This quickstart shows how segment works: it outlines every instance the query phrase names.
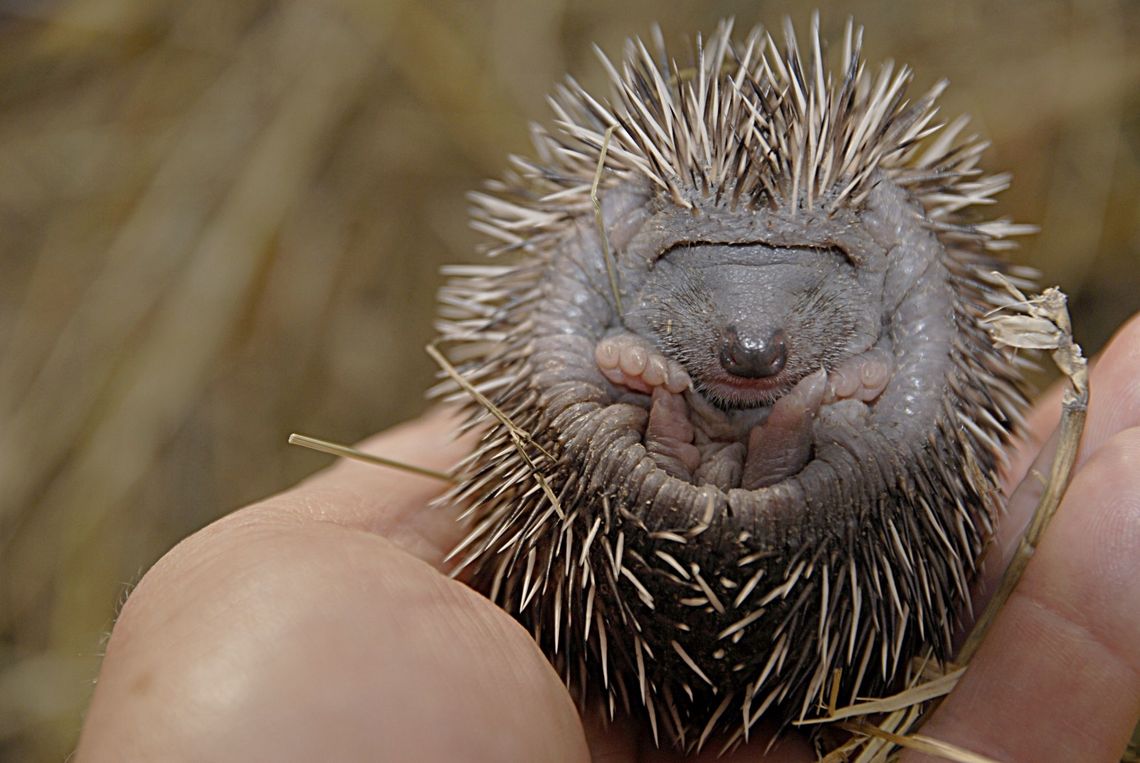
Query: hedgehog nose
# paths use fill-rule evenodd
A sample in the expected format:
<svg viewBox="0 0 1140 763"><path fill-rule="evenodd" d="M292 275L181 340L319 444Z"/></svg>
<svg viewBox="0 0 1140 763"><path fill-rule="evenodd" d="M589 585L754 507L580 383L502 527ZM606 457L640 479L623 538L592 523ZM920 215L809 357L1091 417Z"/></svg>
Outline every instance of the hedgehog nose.
<svg viewBox="0 0 1140 763"><path fill-rule="evenodd" d="M719 354L719 360L725 371L735 376L752 379L774 376L782 370L787 358L786 340L783 330L779 329L770 332L742 333L734 326L729 326L725 331Z"/></svg>

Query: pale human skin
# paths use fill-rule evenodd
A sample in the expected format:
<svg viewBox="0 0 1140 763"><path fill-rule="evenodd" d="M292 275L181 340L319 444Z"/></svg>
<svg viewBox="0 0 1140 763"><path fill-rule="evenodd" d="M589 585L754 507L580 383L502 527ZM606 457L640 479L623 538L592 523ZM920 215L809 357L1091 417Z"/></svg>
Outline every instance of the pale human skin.
<svg viewBox="0 0 1140 763"><path fill-rule="evenodd" d="M674 760L673 752L656 750L641 727L623 721L607 728L592 718L583 722L568 694L527 633L489 601L440 572L446 551L461 534L451 512L425 508L441 486L432 480L354 463L340 463L284 493L232 513L177 545L146 574L125 605L114 629L78 748L78 761L273 761L354 760L577 761ZM1117 761L1140 714L1140 322L1137 315L1117 334L1092 371L1092 395L1084 439L1071 487L1028 570L960 684L922 732L1004 761ZM1047 469L1060 406L1056 388L1032 412L1024 441L1013 454L1005 482L1013 497L996 546L987 559L983 580L993 581L1042 487L1033 470ZM369 451L440 469L452 465L468 444L448 440L454 423L435 413L381 434L364 445ZM766 739L757 739L722 760L813 761L807 741L792 734L765 755ZM715 743L700 759L715 760Z"/></svg>

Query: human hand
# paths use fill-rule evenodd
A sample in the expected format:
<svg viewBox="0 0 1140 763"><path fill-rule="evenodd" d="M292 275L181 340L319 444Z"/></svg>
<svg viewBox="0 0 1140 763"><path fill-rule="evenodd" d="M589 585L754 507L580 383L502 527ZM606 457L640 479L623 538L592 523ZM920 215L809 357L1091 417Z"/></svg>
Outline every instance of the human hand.
<svg viewBox="0 0 1140 763"><path fill-rule="evenodd" d="M114 629L79 745L79 761L164 760L484 760L495 761L672 760L635 723L583 721L558 677L522 628L486 599L441 573L445 553L463 535L454 512L426 508L441 486L431 480L346 461L286 492L231 514L180 543L149 571L129 598ZM1140 340L1139 315L1116 336L1092 371L1090 409L1073 481L1030 566L958 685L922 732L1003 761L1116 761L1140 712ZM983 571L983 586L999 576L1042 487L1029 465L1046 472L1055 443L1046 442L1059 417L1059 391L1052 392L1030 414L1028 431L1008 470L1009 510ZM455 423L437 413L381 434L364 449L433 468L448 468L468 446L448 440ZM792 733L764 757L767 740L756 740L722 760L814 761L808 742Z"/></svg>

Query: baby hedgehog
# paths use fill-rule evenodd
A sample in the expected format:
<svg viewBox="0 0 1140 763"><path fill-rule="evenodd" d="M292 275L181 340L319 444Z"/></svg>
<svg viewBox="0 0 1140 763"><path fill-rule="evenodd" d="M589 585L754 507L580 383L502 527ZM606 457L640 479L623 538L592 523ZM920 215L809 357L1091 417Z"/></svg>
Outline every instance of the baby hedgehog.
<svg viewBox="0 0 1140 763"><path fill-rule="evenodd" d="M983 176L976 165L985 143L961 136L965 119L937 125L935 101L944 83L912 102L905 96L910 71L887 64L870 74L860 57L861 30L847 24L838 71L829 70L817 23L803 52L788 23L782 48L761 28L736 41L728 21L681 63L669 54L657 30L651 45L630 40L618 66L601 57L613 87L609 99L590 94L571 78L552 97L554 128L534 127L535 160L513 157L511 172L474 197L475 223L502 264L450 268L441 296L440 339L463 382L443 387L470 402L470 425L485 431L445 501L466 503L470 531L454 553L460 574L525 625L583 704L644 716L656 735L692 752L716 734L738 742L762 719L779 726L816 714L838 668L842 701L889 691L917 654L947 659L977 562L1002 503L996 470L1025 403L1018 365L994 349L980 322L1005 299L991 272L1012 270L996 255L1022 227L973 215L1009 183L1006 176ZM1028 287L1026 271L1013 270L1013 281Z"/></svg>

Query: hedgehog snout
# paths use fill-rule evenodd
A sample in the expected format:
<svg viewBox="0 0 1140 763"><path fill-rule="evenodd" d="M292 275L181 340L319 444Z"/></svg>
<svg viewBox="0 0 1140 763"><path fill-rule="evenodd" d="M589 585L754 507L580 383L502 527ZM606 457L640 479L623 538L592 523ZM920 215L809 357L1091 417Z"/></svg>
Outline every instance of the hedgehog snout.
<svg viewBox="0 0 1140 763"><path fill-rule="evenodd" d="M785 334L782 328L752 328L742 329L733 323L723 330L718 355L718 359L722 368L731 375L747 379L756 379L774 376L784 368L787 360L787 346Z"/></svg>

